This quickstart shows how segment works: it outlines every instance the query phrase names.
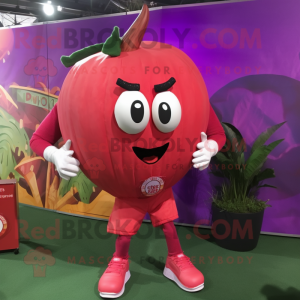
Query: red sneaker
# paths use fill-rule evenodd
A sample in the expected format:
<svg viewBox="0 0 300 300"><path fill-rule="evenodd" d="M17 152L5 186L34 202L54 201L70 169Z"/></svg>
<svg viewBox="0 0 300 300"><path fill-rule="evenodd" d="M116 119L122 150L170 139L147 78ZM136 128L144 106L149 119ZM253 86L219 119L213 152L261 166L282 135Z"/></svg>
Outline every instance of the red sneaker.
<svg viewBox="0 0 300 300"><path fill-rule="evenodd" d="M130 276L129 266L128 259L119 258L114 256L109 263L107 268L101 277L99 281L98 288L99 293L100 291L100 296L104 298L118 298L124 293L125 289L125 283L129 280Z"/></svg>
<svg viewBox="0 0 300 300"><path fill-rule="evenodd" d="M173 281L182 289L189 292L195 292L200 290L204 288L204 277L202 273L195 267L187 256L182 253L178 255L172 256L168 256L167 259L163 274L168 278Z"/></svg>

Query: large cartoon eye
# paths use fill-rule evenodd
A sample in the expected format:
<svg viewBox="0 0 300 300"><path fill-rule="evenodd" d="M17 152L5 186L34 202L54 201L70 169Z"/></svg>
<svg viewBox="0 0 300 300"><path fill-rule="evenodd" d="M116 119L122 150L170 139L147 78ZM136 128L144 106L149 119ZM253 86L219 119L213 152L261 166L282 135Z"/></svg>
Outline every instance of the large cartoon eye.
<svg viewBox="0 0 300 300"><path fill-rule="evenodd" d="M177 97L173 93L169 91L165 91L157 94L153 102L152 107L152 117L155 125L161 132L166 133L173 131L177 127L180 122L181 118L181 106L179 101Z"/></svg>
<svg viewBox="0 0 300 300"><path fill-rule="evenodd" d="M148 102L145 97L141 92L137 91L126 91L121 94L118 99L115 106L114 112L117 123L121 130L129 134L136 134L144 130L149 122L150 112Z"/></svg>

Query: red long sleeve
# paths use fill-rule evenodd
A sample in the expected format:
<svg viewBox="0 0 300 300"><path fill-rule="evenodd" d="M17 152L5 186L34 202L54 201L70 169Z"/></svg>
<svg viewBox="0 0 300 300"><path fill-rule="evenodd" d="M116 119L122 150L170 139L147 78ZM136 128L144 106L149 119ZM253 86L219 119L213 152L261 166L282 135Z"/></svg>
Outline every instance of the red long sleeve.
<svg viewBox="0 0 300 300"><path fill-rule="evenodd" d="M43 157L43 153L46 147L54 145L61 137L61 132L59 126L57 108L57 104L55 104L53 108L50 112L42 122L36 131L35 131L30 140L30 146L33 151L38 155Z"/></svg>
<svg viewBox="0 0 300 300"><path fill-rule="evenodd" d="M207 135L207 139L210 139L216 141L218 145L218 149L221 150L221 149L224 145L226 141L226 138L224 130L221 124L212 107L210 105L210 110L209 121L206 133Z"/></svg>

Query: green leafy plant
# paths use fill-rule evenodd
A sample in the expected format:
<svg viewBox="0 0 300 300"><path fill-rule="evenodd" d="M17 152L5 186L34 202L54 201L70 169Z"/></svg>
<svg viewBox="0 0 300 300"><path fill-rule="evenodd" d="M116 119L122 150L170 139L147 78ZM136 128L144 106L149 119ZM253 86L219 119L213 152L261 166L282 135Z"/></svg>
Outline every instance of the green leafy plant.
<svg viewBox="0 0 300 300"><path fill-rule="evenodd" d="M79 195L81 201L88 204L90 200L90 197L93 192L93 186L95 186L84 174L81 170L80 170L77 175L78 176L73 177L69 180L68 181L63 179L62 180L59 187L59 194L62 198L71 188L72 187L76 187L78 191Z"/></svg>
<svg viewBox="0 0 300 300"><path fill-rule="evenodd" d="M214 205L226 211L238 213L248 213L257 212L262 210L269 206L266 201L259 200L256 196L259 188L265 187L276 188L275 186L261 183L264 180L275 177L274 169L269 168L262 170L264 164L268 156L273 149L285 139L281 139L273 142L268 145L264 145L265 143L277 129L281 127L286 122L282 122L269 128L258 136L252 147L250 157L246 160L244 155L246 148L244 140L238 129L231 124L227 123L221 123L225 132L227 141L225 146L222 149L214 158L217 164L224 166L216 171L212 171L213 175L226 179L222 186L221 191L213 194L212 198Z"/></svg>
<svg viewBox="0 0 300 300"><path fill-rule="evenodd" d="M32 152L29 146L29 139L27 134L24 128L20 128L19 122L2 108L0 106L0 179L7 179L7 178L11 172L17 180L22 177L19 173L14 170L14 168L17 164L15 159L14 154L17 150L19 157L23 151L24 156L31 156Z"/></svg>

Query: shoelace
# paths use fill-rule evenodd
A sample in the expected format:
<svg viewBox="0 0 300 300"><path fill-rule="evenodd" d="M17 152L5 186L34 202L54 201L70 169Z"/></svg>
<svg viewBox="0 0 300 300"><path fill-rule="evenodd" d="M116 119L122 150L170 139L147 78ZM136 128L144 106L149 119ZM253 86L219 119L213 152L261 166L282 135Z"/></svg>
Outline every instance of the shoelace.
<svg viewBox="0 0 300 300"><path fill-rule="evenodd" d="M178 256L174 257L173 260L175 263L180 269L181 270L188 268L193 266L192 261L191 263L190 258L184 255L179 257Z"/></svg>
<svg viewBox="0 0 300 300"><path fill-rule="evenodd" d="M124 268L125 264L121 261L117 261L111 260L109 264L108 263L108 268L106 269L106 273L120 273L123 268Z"/></svg>

